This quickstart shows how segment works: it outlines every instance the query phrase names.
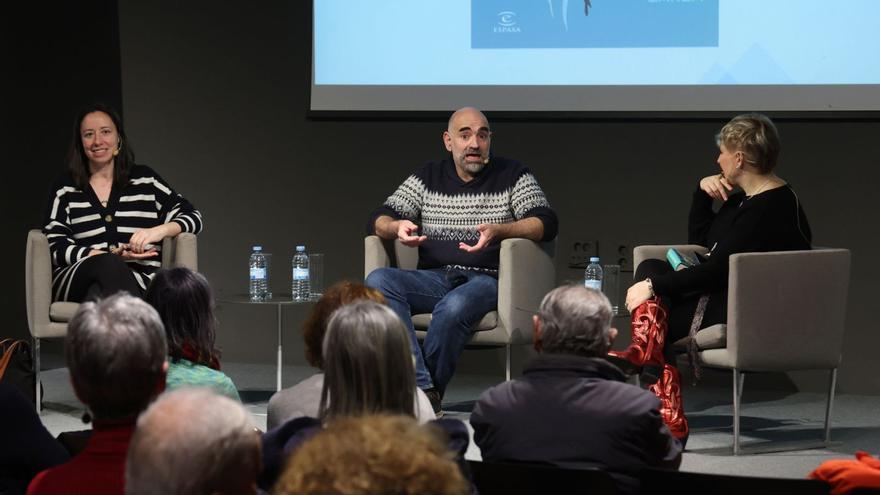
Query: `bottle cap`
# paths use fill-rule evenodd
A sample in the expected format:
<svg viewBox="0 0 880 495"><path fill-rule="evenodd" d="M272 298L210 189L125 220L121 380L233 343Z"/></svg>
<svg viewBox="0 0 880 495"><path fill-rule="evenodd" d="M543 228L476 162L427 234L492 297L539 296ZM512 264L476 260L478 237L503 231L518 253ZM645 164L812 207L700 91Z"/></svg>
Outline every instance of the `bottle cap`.
<svg viewBox="0 0 880 495"><path fill-rule="evenodd" d="M256 246L253 246L253 250L256 251L262 251L262 246L258 245L254 245Z"/></svg>
<svg viewBox="0 0 880 495"><path fill-rule="evenodd" d="M296 247L296 251L298 252L302 252L305 251L305 246L303 245L297 245Z"/></svg>
<svg viewBox="0 0 880 495"><path fill-rule="evenodd" d="M600 258L598 257L590 257L590 262L593 263L598 263L600 260Z"/></svg>

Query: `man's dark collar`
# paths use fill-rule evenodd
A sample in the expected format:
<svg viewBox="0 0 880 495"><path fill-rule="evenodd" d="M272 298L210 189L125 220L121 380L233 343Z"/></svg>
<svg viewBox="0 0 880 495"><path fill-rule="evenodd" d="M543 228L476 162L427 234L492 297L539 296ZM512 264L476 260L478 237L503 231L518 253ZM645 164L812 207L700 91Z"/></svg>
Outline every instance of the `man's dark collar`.
<svg viewBox="0 0 880 495"><path fill-rule="evenodd" d="M530 360L526 365L524 373L561 372L576 375L592 376L619 381L626 381L626 377L620 369L602 357L555 353L541 353Z"/></svg>

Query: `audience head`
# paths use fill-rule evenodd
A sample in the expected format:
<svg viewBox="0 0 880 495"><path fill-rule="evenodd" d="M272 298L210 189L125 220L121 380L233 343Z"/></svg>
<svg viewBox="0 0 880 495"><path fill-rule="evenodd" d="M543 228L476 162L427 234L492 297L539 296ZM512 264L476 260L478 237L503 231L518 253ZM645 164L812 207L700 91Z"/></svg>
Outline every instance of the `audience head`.
<svg viewBox="0 0 880 495"><path fill-rule="evenodd" d="M376 415L359 418L348 418L335 421L305 443L293 453L273 493L305 495L450 495L470 493L469 483L465 480L444 441L442 431L434 425L419 426L412 417Z"/></svg>
<svg viewBox="0 0 880 495"><path fill-rule="evenodd" d="M362 284L348 281L341 281L328 288L316 303L310 315L303 325L303 335L305 343L305 357L312 366L322 369L324 365L322 347L328 321L332 313L341 306L357 300L364 299L375 301L382 304L386 303L384 296L376 289L367 287Z"/></svg>
<svg viewBox="0 0 880 495"><path fill-rule="evenodd" d="M240 404L226 397L217 395L206 388L184 388L165 393L140 416L128 451L125 476L126 493L130 495L169 494L233 494L256 493L255 481L261 467L260 437L247 410Z"/></svg>
<svg viewBox="0 0 880 495"><path fill-rule="evenodd" d="M719 147L723 145L726 150L731 153L741 152L745 163L755 168L759 174L765 174L770 172L776 167L780 150L780 141L776 127L769 118L761 114L740 114L728 122L716 136L716 143Z"/></svg>
<svg viewBox="0 0 880 495"><path fill-rule="evenodd" d="M543 352L550 354L569 354L593 357L606 355L617 333L610 325L612 316L611 306L606 296L598 291L575 284L555 288L543 298L538 314L534 317L535 325L535 346Z"/></svg>
<svg viewBox="0 0 880 495"><path fill-rule="evenodd" d="M165 332L158 314L149 304L131 295L120 293L96 302L83 302L69 323L65 346L67 363L75 392L96 419L119 419L133 417L140 413L158 393L164 389L167 368L166 359L167 350Z"/></svg>
<svg viewBox="0 0 880 495"><path fill-rule="evenodd" d="M361 300L340 307L331 315L323 345L324 367L325 372L319 414L323 420L346 416L357 416L383 412L413 416L415 385L415 375L409 335L404 325L391 309L374 301Z"/></svg>
<svg viewBox="0 0 880 495"><path fill-rule="evenodd" d="M118 184L126 182L131 168L134 164L134 153L126 135L121 117L117 111L108 105L101 103L92 103L81 108L77 113L74 120L71 139L68 151L68 166L77 185L84 187L88 184L91 175L90 161L98 161L113 160L114 182ZM87 120L92 124L99 123L101 128L107 127L102 133L101 129L96 129L99 135L96 142L86 131L84 124ZM91 147L101 151L95 152Z"/></svg>
<svg viewBox="0 0 880 495"><path fill-rule="evenodd" d="M210 365L219 358L219 353L214 347L216 335L216 321L213 310L214 303L210 286L204 276L187 268L179 267L157 271L144 297L147 302L154 307L159 314L164 325L168 343L168 356L175 362L182 358L204 365Z"/></svg>

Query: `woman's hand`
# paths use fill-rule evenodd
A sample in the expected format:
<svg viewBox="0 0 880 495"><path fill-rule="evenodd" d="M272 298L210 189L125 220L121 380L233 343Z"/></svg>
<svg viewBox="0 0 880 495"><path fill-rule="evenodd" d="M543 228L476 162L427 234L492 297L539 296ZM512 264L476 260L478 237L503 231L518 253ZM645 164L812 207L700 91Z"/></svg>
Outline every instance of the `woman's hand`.
<svg viewBox="0 0 880 495"><path fill-rule="evenodd" d="M172 237L177 235L181 232L181 228L179 224L174 221L169 223L160 225L147 229L139 229L132 233L131 237L127 246L127 250L135 254L142 254L156 249L148 244L157 244L162 241L165 237Z"/></svg>
<svg viewBox="0 0 880 495"><path fill-rule="evenodd" d="M650 284L646 281L642 281L633 285L628 289L625 302L626 311L632 312L637 307L649 299L653 296L653 291Z"/></svg>
<svg viewBox="0 0 880 495"><path fill-rule="evenodd" d="M124 260L129 260L146 259L156 257L160 253L154 248L141 253L136 253L128 249L123 249L117 254Z"/></svg>
<svg viewBox="0 0 880 495"><path fill-rule="evenodd" d="M728 192L734 189L733 187L722 174L717 174L705 177L701 180L699 185L701 190L714 199L718 199L724 201L728 200Z"/></svg>
<svg viewBox="0 0 880 495"><path fill-rule="evenodd" d="M154 245L148 244L148 249L142 253L134 253L130 248L128 244L121 244L110 249L109 253L120 256L124 260L130 260L151 258L156 256L159 254Z"/></svg>

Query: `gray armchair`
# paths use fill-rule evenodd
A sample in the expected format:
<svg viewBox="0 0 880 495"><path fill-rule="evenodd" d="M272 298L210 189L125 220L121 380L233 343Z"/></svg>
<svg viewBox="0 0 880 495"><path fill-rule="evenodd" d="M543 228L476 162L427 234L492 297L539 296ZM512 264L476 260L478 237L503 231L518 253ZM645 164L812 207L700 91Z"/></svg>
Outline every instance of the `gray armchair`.
<svg viewBox="0 0 880 495"><path fill-rule="evenodd" d="M702 366L733 370L733 453L740 454L740 411L745 372L760 372L826 369L830 372L824 429L824 444L830 442L830 424L837 371L841 358L850 270L850 252L846 249L821 248L807 251L795 251L733 254L729 259L728 304L727 325L716 325L700 330L695 337ZM664 259L668 246L638 246L634 252L635 267L643 260L651 258ZM682 251L706 251L702 246L673 246ZM684 350L688 341L686 337L673 345Z"/></svg>
<svg viewBox="0 0 880 495"><path fill-rule="evenodd" d="M41 230L35 229L28 232L26 255L26 270L25 277L27 313L28 326L33 340L34 363L37 387L36 393L38 413L41 404L39 375L40 369L40 339L65 337L67 332L67 324L79 307L79 303L65 302L52 302L51 290L52 286L52 268L48 240ZM183 266L197 271L197 239L194 234L182 233L176 237L163 239L162 248L162 267Z"/></svg>
<svg viewBox="0 0 880 495"><path fill-rule="evenodd" d="M533 330L532 315L536 312L544 295L555 287L555 241L540 244L525 238L504 239L501 243L499 270L498 310L488 313L477 325L468 346L502 346L506 348L506 380L511 378L511 345L531 345ZM365 277L376 268L391 267L415 269L418 263L418 249L405 246L398 241L384 241L376 235L365 237ZM423 339L431 319L431 314L412 315L418 338Z"/></svg>

